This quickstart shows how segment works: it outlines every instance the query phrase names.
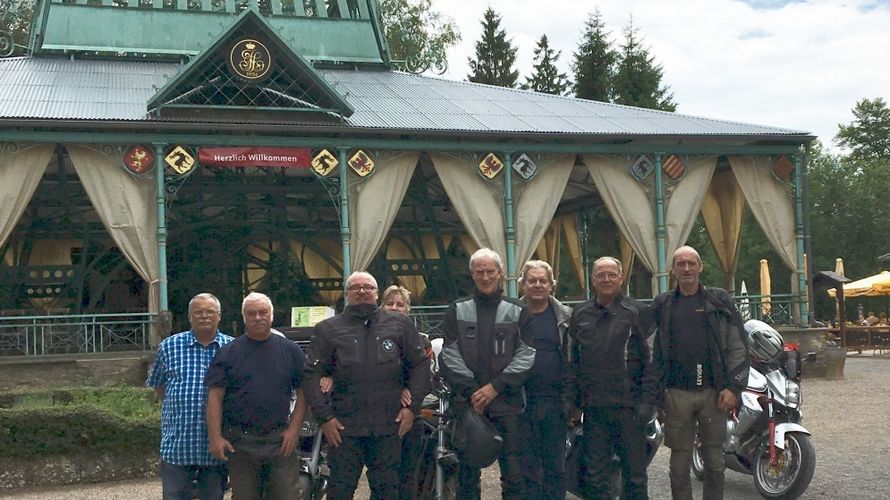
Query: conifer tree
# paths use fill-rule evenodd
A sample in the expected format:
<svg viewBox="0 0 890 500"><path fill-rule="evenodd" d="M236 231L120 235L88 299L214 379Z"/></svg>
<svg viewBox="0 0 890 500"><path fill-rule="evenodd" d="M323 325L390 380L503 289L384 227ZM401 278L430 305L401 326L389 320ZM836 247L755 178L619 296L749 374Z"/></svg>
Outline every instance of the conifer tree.
<svg viewBox="0 0 890 500"><path fill-rule="evenodd" d="M500 28L501 18L490 6L484 13L482 22L483 30L481 39L476 42L476 59L469 58L470 73L467 78L472 82L512 88L516 86L519 71L513 69L517 50L507 38L506 31Z"/></svg>
<svg viewBox="0 0 890 500"><path fill-rule="evenodd" d="M574 60L572 66L574 77L573 90L576 97L606 102L611 100L612 90L611 82L617 57L617 53L613 48L599 9L596 9L593 14L589 15L578 49L574 54Z"/></svg>
<svg viewBox="0 0 890 500"><path fill-rule="evenodd" d="M656 63L654 58L649 51L641 42L631 16L631 18L624 31L624 39L618 59L617 68L612 82L613 102L625 105L668 111L675 111L676 105L669 87L662 83L663 70L661 65Z"/></svg>
<svg viewBox="0 0 890 500"><path fill-rule="evenodd" d="M534 64L531 76L526 78L526 83L522 85L522 89L558 95L565 95L569 85L566 74L559 72L556 63L561 53L550 48L548 39L546 35L542 35L538 41L534 53Z"/></svg>

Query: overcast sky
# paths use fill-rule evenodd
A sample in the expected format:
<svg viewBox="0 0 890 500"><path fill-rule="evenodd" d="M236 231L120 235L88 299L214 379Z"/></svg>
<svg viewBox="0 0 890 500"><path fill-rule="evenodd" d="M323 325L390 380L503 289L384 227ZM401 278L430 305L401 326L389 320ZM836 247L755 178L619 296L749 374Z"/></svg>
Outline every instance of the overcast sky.
<svg viewBox="0 0 890 500"><path fill-rule="evenodd" d="M434 8L457 22L463 41L449 52L449 68L445 78L465 80L468 73L467 59L475 54L475 42L480 38L482 13L489 5L502 16L502 25L516 48L521 83L530 72L533 52L538 37L546 33L553 48L562 52L559 64L571 77L570 64L589 13L598 7L617 47L631 14L645 44L664 69L664 80L671 88L680 113L757 124L783 127L815 133L824 144L832 146L838 123L848 123L853 119L851 109L859 99L881 97L890 101L890 0L570 0L433 0Z"/></svg>

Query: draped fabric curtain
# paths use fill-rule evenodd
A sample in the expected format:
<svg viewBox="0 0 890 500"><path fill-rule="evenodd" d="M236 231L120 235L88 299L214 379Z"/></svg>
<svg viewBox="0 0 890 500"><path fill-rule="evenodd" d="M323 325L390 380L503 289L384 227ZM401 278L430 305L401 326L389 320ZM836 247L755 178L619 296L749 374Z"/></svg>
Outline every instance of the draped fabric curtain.
<svg viewBox="0 0 890 500"><path fill-rule="evenodd" d="M550 225L557 207L561 199L573 167L575 155L564 155L563 156L534 158L539 166L537 175L528 181L514 181L515 204L514 209L514 217L516 254L516 263L517 271L530 258Z"/></svg>
<svg viewBox="0 0 890 500"><path fill-rule="evenodd" d="M0 144L0 248L4 245L18 223L33 195L46 169L54 150L54 144L44 144L22 147L11 144Z"/></svg>
<svg viewBox="0 0 890 500"><path fill-rule="evenodd" d="M752 212L775 250L787 267L792 270L792 276L796 278L797 262L795 224L790 186L779 181L772 173L774 158L770 157L730 156L729 161L734 175Z"/></svg>
<svg viewBox="0 0 890 500"><path fill-rule="evenodd" d="M672 192L666 195L665 210L666 241L665 248L668 263L675 250L684 245L696 221L709 186L715 169L717 160L717 156L698 156L696 157L687 157L686 174L681 180L672 186Z"/></svg>
<svg viewBox="0 0 890 500"><path fill-rule="evenodd" d="M503 257L506 257L506 248L504 214L503 206L504 190L502 176L505 172L491 180L481 177L478 171L475 156L467 154L430 153L430 157L437 174L449 198L463 225L478 247L489 247ZM465 249L470 253L466 244Z"/></svg>
<svg viewBox="0 0 890 500"><path fill-rule="evenodd" d="M120 158L112 148L103 146L66 145L71 160L85 190L99 217L117 245L130 264L149 286L149 311L156 314L159 309L159 261L157 231L156 185L154 176L138 177L127 172L121 164Z"/></svg>
<svg viewBox="0 0 890 500"><path fill-rule="evenodd" d="M366 270L386 238L401 205L419 157L419 152L405 152L393 154L387 153L380 158L374 172L367 179L357 180L353 177L348 182L349 203L351 269L355 271Z"/></svg>
<svg viewBox="0 0 890 500"><path fill-rule="evenodd" d="M294 240L289 241L291 252L299 258L303 266L303 270L310 279L317 280L328 280L332 282L346 279L342 275L342 244L338 241L331 239L318 239L312 241L311 245ZM325 305L334 307L343 294L342 285L336 290L322 290L318 292Z"/></svg>
<svg viewBox="0 0 890 500"><path fill-rule="evenodd" d="M566 245L566 252L569 258L570 264L582 291L586 285L586 280L579 233L578 220L576 214L566 214L558 217L562 224L562 231Z"/></svg>
<svg viewBox="0 0 890 500"><path fill-rule="evenodd" d="M561 273L560 243L564 241L566 245L566 252L569 258L569 265L582 291L586 285L583 268L583 259L581 253L577 217L573 212L572 214L564 214L553 218L547 230L537 246L536 255L538 259L548 262L554 270L554 275L558 277Z"/></svg>
<svg viewBox="0 0 890 500"><path fill-rule="evenodd" d="M654 275L657 273L657 245L654 237L656 226L654 207L649 195L642 184L638 182L627 170L631 159L624 157L615 157L599 155L584 155L583 160L589 171L600 196L620 231L648 271Z"/></svg>
<svg viewBox="0 0 890 500"><path fill-rule="evenodd" d="M623 272L623 284L628 284L632 273L635 255L631 246L627 239L621 234L620 241L620 255L619 259L621 263Z"/></svg>
<svg viewBox="0 0 890 500"><path fill-rule="evenodd" d="M734 290L734 279L738 260L740 233L743 218L745 203L744 194L730 169L715 173L713 177L708 191L701 208L702 217L708 234L719 262L726 276L726 290Z"/></svg>

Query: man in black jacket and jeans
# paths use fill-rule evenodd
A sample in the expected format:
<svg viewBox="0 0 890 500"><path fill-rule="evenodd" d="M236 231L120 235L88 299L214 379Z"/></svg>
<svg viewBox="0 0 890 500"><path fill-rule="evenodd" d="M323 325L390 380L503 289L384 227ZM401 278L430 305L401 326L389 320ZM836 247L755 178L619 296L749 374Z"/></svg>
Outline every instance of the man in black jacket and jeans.
<svg viewBox="0 0 890 500"><path fill-rule="evenodd" d="M517 300L502 296L501 281L503 268L500 256L489 248L481 248L470 257L470 269L475 286L475 295L452 302L446 312L443 329L444 345L439 358L440 372L454 392L453 405L458 409L472 406L476 412L487 416L503 437L503 446L498 460L501 474L502 497L506 499L523 499L524 484L521 466L523 439L520 435L519 418L524 409L525 397L523 386L531 372L536 353L528 337L531 318L524 304ZM461 463L459 467L457 499L471 500L480 498L480 469Z"/></svg>
<svg viewBox="0 0 890 500"><path fill-rule="evenodd" d="M699 279L703 264L698 252L693 247L683 246L673 254L671 271L677 281L677 288L656 297L652 306L657 327L654 344L654 360L664 416L665 445L671 449L670 464L670 480L673 499L692 500L690 472L694 439L698 432L704 466L703 499L714 500L723 498L724 474L723 443L725 438L727 413L736 407L738 395L747 383L749 364L741 316L727 291L702 285Z"/></svg>
<svg viewBox="0 0 890 500"><path fill-rule="evenodd" d="M645 426L654 414L655 386L644 318L645 306L621 294L622 272L620 261L612 257L601 257L595 261L592 276L596 297L575 308L569 325L567 346L569 365L567 386L570 390L570 401L583 410L583 445L586 474L581 479L581 491L585 499L611 499L612 454L618 454L623 480L622 499L648 499Z"/></svg>
<svg viewBox="0 0 890 500"><path fill-rule="evenodd" d="M363 467L367 466L372 500L398 499L400 479L398 475L401 448L400 439L411 429L424 397L430 390L430 361L426 354L423 341L410 318L403 314L381 310L377 306L377 281L367 272L356 272L348 277L346 291L347 306L343 312L316 325L310 347L309 363L304 389L330 448L328 456L331 469L328 496L333 500L352 499ZM321 393L319 382L323 376L333 377L334 385L330 398ZM403 408L401 401L402 390L405 386L411 392L411 403Z"/></svg>

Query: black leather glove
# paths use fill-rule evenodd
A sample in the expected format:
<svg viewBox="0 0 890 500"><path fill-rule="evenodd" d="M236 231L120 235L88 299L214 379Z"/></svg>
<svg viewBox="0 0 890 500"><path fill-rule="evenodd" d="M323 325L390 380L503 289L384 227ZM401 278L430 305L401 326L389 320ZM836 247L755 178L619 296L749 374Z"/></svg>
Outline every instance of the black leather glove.
<svg viewBox="0 0 890 500"><path fill-rule="evenodd" d="M636 415L637 421L642 425L646 425L654 417L655 413L655 408L652 404L642 403L636 406Z"/></svg>

